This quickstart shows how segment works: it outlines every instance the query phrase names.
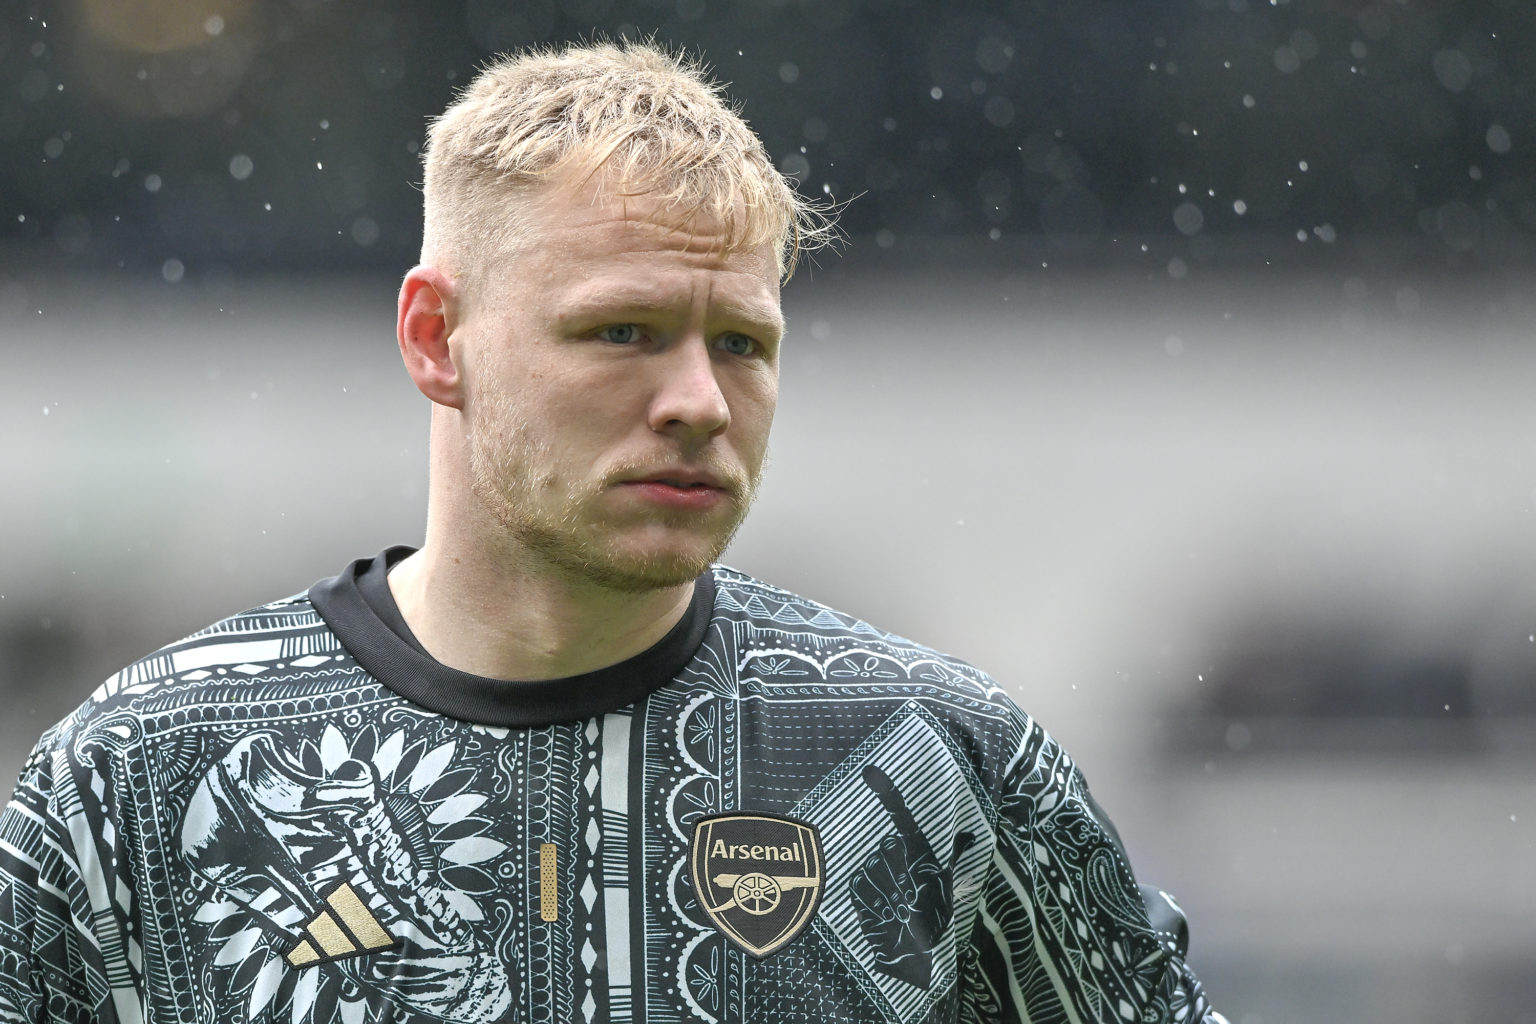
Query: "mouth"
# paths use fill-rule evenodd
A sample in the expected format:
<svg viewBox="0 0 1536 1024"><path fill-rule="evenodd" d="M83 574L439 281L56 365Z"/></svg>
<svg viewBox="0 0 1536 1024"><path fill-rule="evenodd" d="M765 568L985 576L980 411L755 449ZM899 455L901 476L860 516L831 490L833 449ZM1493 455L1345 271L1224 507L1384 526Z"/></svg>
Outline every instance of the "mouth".
<svg viewBox="0 0 1536 1024"><path fill-rule="evenodd" d="M629 484L642 484L661 485L682 490L704 490L727 491L733 490L722 479L710 473L691 470L664 470L642 476L632 477L622 482Z"/></svg>
<svg viewBox="0 0 1536 1024"><path fill-rule="evenodd" d="M736 492L722 480L710 474L692 471L669 471L629 478L621 482L622 489L643 501L658 507L680 510L702 511L715 508Z"/></svg>

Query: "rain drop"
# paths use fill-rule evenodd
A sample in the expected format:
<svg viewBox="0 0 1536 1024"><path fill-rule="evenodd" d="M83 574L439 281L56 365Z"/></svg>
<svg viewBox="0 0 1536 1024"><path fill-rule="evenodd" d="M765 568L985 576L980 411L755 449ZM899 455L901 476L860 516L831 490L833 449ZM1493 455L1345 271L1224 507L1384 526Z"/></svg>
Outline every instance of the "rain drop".
<svg viewBox="0 0 1536 1024"><path fill-rule="evenodd" d="M1465 90L1471 82L1473 71L1470 59L1460 50L1439 50L1432 59L1432 66L1435 76L1446 89L1453 93L1459 93Z"/></svg>
<svg viewBox="0 0 1536 1024"><path fill-rule="evenodd" d="M185 272L185 266L179 259L171 258L164 262L161 269L162 276L167 283L177 284L183 279Z"/></svg>
<svg viewBox="0 0 1536 1024"><path fill-rule="evenodd" d="M368 247L376 242L380 234L379 224L371 218L364 216L354 220L351 226L351 234L355 243L362 247Z"/></svg>
<svg viewBox="0 0 1536 1024"><path fill-rule="evenodd" d="M1188 236L1196 235L1202 230L1204 223L1204 214L1197 205L1191 202L1186 202L1179 205L1173 212L1173 220L1176 227L1183 235Z"/></svg>
<svg viewBox="0 0 1536 1024"><path fill-rule="evenodd" d="M247 154L239 153L232 157L229 163L229 172L235 180L244 181L250 177L254 169L254 162Z"/></svg>

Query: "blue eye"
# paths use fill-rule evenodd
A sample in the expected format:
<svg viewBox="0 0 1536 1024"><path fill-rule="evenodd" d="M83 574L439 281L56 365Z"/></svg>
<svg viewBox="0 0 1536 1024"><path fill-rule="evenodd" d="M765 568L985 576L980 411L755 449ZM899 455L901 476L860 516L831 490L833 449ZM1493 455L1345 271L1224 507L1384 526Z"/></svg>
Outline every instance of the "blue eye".
<svg viewBox="0 0 1536 1024"><path fill-rule="evenodd" d="M598 333L603 339L616 344L627 345L637 340L640 332L635 324L616 324L602 328Z"/></svg>
<svg viewBox="0 0 1536 1024"><path fill-rule="evenodd" d="M719 340L720 346L726 351L734 355L749 355L755 350L756 344L752 338L737 332L733 332L723 335Z"/></svg>

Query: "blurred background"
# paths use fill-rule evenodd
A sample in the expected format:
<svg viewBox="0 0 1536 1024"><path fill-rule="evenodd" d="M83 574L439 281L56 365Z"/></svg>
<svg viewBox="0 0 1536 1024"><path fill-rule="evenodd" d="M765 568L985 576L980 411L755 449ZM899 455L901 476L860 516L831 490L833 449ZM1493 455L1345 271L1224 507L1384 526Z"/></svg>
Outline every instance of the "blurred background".
<svg viewBox="0 0 1536 1024"><path fill-rule="evenodd" d="M784 293L790 328L771 468L759 506L726 560L981 665L1073 750L1126 839L1141 876L1176 893L1192 919L1192 962L1233 1024L1328 1021L1536 1022L1536 349L1528 338L1536 303L1536 16L1529 4L1327 0L991 0L454 0L7 0L0 18L0 695L0 774L12 779L34 738L120 665L232 611L290 592L423 528L427 408L400 368L393 338L393 294L419 243L419 152L426 123L491 53L536 42L650 33L704 57L801 190L844 202L845 251L804 268Z"/></svg>

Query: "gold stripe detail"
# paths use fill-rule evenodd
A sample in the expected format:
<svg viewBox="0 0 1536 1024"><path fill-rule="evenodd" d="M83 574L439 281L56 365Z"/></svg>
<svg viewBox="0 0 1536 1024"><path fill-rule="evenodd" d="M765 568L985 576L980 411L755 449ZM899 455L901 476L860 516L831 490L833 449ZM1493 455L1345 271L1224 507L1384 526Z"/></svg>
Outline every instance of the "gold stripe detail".
<svg viewBox="0 0 1536 1024"><path fill-rule="evenodd" d="M285 956L288 961L293 967L300 967L313 963L319 959L319 955L308 941L302 941Z"/></svg>
<svg viewBox="0 0 1536 1024"><path fill-rule="evenodd" d="M322 911L318 916L306 925L306 930L326 954L333 957L355 952L356 947L337 922L330 914Z"/></svg>
<svg viewBox="0 0 1536 1024"><path fill-rule="evenodd" d="M540 873L540 909L541 919L545 922L553 922L558 920L558 893L557 848L554 843L543 843L540 847L539 855Z"/></svg>
<svg viewBox="0 0 1536 1024"><path fill-rule="evenodd" d="M327 898L327 902L339 915L343 924L362 945L364 949L371 950L386 948L393 945L395 940L379 923L350 885L345 882Z"/></svg>

